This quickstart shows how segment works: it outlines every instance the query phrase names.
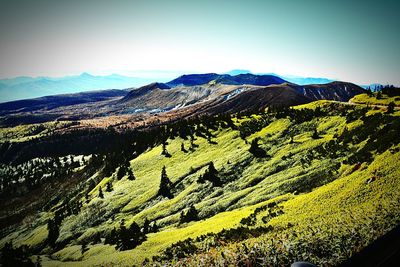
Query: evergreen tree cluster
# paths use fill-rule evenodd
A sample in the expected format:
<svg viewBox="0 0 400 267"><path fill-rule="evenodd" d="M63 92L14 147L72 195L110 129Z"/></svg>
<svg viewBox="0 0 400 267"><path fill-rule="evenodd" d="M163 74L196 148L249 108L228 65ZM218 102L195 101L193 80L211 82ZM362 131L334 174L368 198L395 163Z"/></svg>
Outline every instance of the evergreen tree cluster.
<svg viewBox="0 0 400 267"><path fill-rule="evenodd" d="M116 249L121 250L129 250L134 248L142 243L147 239L146 234L149 233L158 231L158 227L155 221L151 224L147 217L144 223L142 229L139 226L135 221L127 228L123 220L117 230L115 227L105 236L104 244L116 245Z"/></svg>
<svg viewBox="0 0 400 267"><path fill-rule="evenodd" d="M218 172L215 167L213 162L211 161L212 162L208 163L208 167L204 174L200 176L199 175L198 181L199 183L203 183L206 181L210 181L213 185L214 186L221 186L222 184L222 183L218 175Z"/></svg>
<svg viewBox="0 0 400 267"><path fill-rule="evenodd" d="M12 242L6 242L1 250L0 265L1 266L10 267L14 266L23 267L32 267L37 266L29 259L27 251L27 247L25 246L14 248Z"/></svg>
<svg viewBox="0 0 400 267"><path fill-rule="evenodd" d="M141 230L137 223L133 222L127 229L123 221L117 231L115 228L110 232L110 234L106 236L105 240L105 244L110 244L114 245L115 244L117 249L122 250L127 250L132 249L139 245L146 240L146 236Z"/></svg>
<svg viewBox="0 0 400 267"><path fill-rule="evenodd" d="M259 142L259 138L257 137L252 140L251 145L249 149L249 152L253 154L255 157L260 158L265 158L267 155L266 151L259 147L258 140Z"/></svg>
<svg viewBox="0 0 400 267"><path fill-rule="evenodd" d="M198 212L195 207L194 205L191 205L187 211L186 214L182 209L180 216L180 220L179 224L186 223L191 221L195 221L199 220Z"/></svg>
<svg viewBox="0 0 400 267"><path fill-rule="evenodd" d="M74 161L72 156L68 157L60 158L59 157L41 158L35 159L13 166L12 165L0 164L0 194L7 194L8 197L15 196L21 196L32 190L36 189L47 182L68 179L66 178L73 174L72 169L82 166L83 162L79 161Z"/></svg>
<svg viewBox="0 0 400 267"><path fill-rule="evenodd" d="M396 87L395 87L392 85L388 85L384 87L381 90L382 94L384 94L390 97L399 96L400 96L400 88Z"/></svg>

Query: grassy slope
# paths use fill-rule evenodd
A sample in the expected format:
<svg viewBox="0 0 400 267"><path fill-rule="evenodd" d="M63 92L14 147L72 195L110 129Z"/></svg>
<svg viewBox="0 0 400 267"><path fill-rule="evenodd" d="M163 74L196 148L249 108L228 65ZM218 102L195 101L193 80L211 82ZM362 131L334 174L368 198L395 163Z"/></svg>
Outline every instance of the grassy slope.
<svg viewBox="0 0 400 267"><path fill-rule="evenodd" d="M348 174L326 185L320 187L309 193L293 197L282 203L284 214L272 219L267 224L274 227L274 231L259 237L218 247L206 253L195 255L176 264L183 266L235 265L240 263L237 259L256 258L268 265L275 260L279 262L286 261L290 264L294 259L282 259L287 254L301 255L295 259L308 261L322 265L330 266L339 264L344 260L396 226L400 219L400 198L398 194L400 187L398 163L400 159L400 152L394 153L387 151L377 157L368 167ZM257 225L266 225L260 220L266 213L259 213L257 217ZM321 255L314 250L314 249L329 251L328 255ZM378 177L374 182L368 183L369 178L376 176L378 171Z"/></svg>
<svg viewBox="0 0 400 267"><path fill-rule="evenodd" d="M272 219L269 224L280 230L266 236L246 241L252 244L270 239L271 235L282 235L286 230L289 223L295 225L292 231L307 233L308 226L328 228L336 225L337 220L348 220L349 214L356 214L360 220L369 214L374 215L375 209L364 212L377 202L378 194L383 202L391 209L392 192L400 186L395 177L400 177L397 168L399 160L399 152L393 155L387 152L379 156L373 163L361 170L350 174L351 166L343 165L339 171L335 169L336 164L341 162L342 158L333 159L315 158L304 164L299 163L316 147L333 139L335 134L342 132L345 126L350 130L363 124L359 119L347 125L345 118L338 116L329 116L296 125L286 119L276 120L247 139L251 140L256 137L261 138L261 145L271 157L266 159L255 159L248 151L249 145L239 138L239 132L228 129L216 131L214 140L218 144L209 144L204 138L198 138L195 142L199 147L193 152L185 153L179 150L182 142L189 148L189 141L178 138L168 141L167 151L172 155L171 159L161 155L161 146L155 147L130 162L137 180L130 181L125 178L118 180L112 177L105 178L90 194L91 201L84 204L81 213L66 218L62 223L59 241L72 237L67 247L43 259L43 265L55 266L60 265L126 265L139 264L145 259L157 255L172 243L191 237L195 237L212 231L217 232L222 229L238 226L241 218L248 216L255 208L272 199L285 195L288 201L283 203L285 214ZM108 245L98 244L88 246L89 250L82 255L80 244L86 242L97 232L104 233L119 225L123 218L128 225L135 220L140 226L146 218L159 224L162 228L160 232L149 234L146 242L132 250L120 252ZM22 229L3 239L2 243L12 238L15 244L26 244L34 247L44 241L47 233L45 222L51 214L40 214L34 231ZM212 187L210 183L199 184L195 181L205 170L204 165L212 159L224 181L224 188ZM177 182L173 200L156 196L160 179L161 168L165 165L171 182ZM188 208L193 203L204 220L178 226L179 216L182 209ZM327 184L311 192L298 195L287 194L298 190L301 183L312 179L317 180L316 186ZM382 178L365 187L365 179L371 176L375 168L383 169ZM114 190L110 192L104 192L105 199L97 198L98 186L104 187L108 181L112 181ZM328 101L320 101L301 106L312 108L329 105ZM296 133L291 144L284 132L290 128ZM311 139L313 128L317 128L321 138ZM218 261L221 254L210 254L204 257ZM189 259L189 263L196 265L202 254ZM101 221L97 226L92 225L93 219ZM349 148L354 150L358 149L362 143ZM200 169L191 173L191 167ZM257 216L259 225L264 225ZM335 227L331 228L339 233L339 229ZM236 242L228 246L237 247ZM249 119L245 118L238 123Z"/></svg>
<svg viewBox="0 0 400 267"><path fill-rule="evenodd" d="M350 100L351 102L359 104L381 105L387 106L390 102L394 102L397 107L399 107L400 105L400 97L398 96L390 97L386 95L381 95L383 96L379 99L376 98L376 96L369 96L366 94L359 94L361 95L357 95Z"/></svg>
<svg viewBox="0 0 400 267"><path fill-rule="evenodd" d="M8 127L0 128L0 142L22 142L34 139L39 138L47 134L50 134L55 131L69 126L73 123L66 121L59 122L57 121L55 122L49 122L43 123L29 124L21 125L13 127Z"/></svg>

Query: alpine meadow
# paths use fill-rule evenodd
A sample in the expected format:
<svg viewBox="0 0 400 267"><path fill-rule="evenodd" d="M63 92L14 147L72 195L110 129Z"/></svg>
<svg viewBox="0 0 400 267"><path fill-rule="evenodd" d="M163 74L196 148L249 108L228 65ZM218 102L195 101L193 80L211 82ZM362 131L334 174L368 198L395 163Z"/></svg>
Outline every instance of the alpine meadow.
<svg viewBox="0 0 400 267"><path fill-rule="evenodd" d="M0 12L0 90L0 266L285 266L298 267L333 266L396 266L400 255L400 110L399 50L393 44L400 40L398 20L393 20L400 5L394 1L356 3L320 1L230 1L114 1L5 1Z"/></svg>

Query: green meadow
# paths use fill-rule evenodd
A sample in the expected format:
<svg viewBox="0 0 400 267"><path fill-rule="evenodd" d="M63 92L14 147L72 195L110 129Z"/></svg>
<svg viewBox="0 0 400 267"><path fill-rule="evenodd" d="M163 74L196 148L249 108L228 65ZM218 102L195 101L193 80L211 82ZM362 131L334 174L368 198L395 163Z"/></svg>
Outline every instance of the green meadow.
<svg viewBox="0 0 400 267"><path fill-rule="evenodd" d="M110 175L102 178L98 171L81 183L86 183L101 178L86 195L83 191L74 198L82 203L80 211L64 218L59 227L58 248L54 249L47 244L48 230L47 221L53 217L62 200L51 207L36 214L30 222L20 226L1 240L0 247L12 240L14 246L27 246L32 252L31 261L40 261L43 266L122 266L162 264L182 266L225 266L255 264L270 266L287 265L296 260L310 261L323 267L340 264L397 225L400 220L400 169L400 147L398 136L400 129L399 111L388 114L385 108L374 109L363 105L346 105L328 101L320 101L296 107L278 115L269 112L258 114L232 116L234 127L219 127L209 130L211 139L196 135L191 139L174 136L167 139L164 145L169 156L165 156L163 145L159 144L130 159L129 166L135 177L134 181L125 176L117 178L118 168ZM113 244L105 244L105 239L112 231L135 223L142 227L146 220L157 224L157 231L147 233L144 241L132 249L120 250ZM1 134L12 140L34 137L44 132L36 133L32 127L2 129ZM159 194L161 172L164 166L171 185L171 198ZM206 175L210 161L214 164L220 184L200 180ZM191 206L195 207L199 217L188 222L182 222L181 214L187 212ZM249 150L253 141L265 155L257 156ZM353 103L369 103L368 96L360 95L353 99ZM101 187L104 198L98 196ZM18 135L22 130L28 133ZM112 190L104 190L111 185ZM50 125L52 129L60 126Z"/></svg>

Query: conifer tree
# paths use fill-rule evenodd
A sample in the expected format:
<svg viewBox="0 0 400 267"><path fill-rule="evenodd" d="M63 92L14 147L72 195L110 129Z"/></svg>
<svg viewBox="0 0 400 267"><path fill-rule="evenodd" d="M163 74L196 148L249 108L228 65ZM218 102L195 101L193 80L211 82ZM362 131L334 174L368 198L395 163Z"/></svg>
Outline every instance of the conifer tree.
<svg viewBox="0 0 400 267"><path fill-rule="evenodd" d="M179 224L181 224L187 221L186 220L185 214L183 209L180 214L180 219Z"/></svg>
<svg viewBox="0 0 400 267"><path fill-rule="evenodd" d="M162 144L162 151L161 155L164 155L166 157L171 157L171 154L168 153L170 152L168 152L166 147L167 143L165 140Z"/></svg>
<svg viewBox="0 0 400 267"><path fill-rule="evenodd" d="M198 216L198 212L195 207L194 205L191 205L187 213L186 214L186 220L189 221L194 221L199 219Z"/></svg>
<svg viewBox="0 0 400 267"><path fill-rule="evenodd" d="M98 197L100 198L104 198L104 197L101 186L99 188L99 192Z"/></svg>
<svg viewBox="0 0 400 267"><path fill-rule="evenodd" d="M314 139L318 139L319 137L319 135L317 129L314 129L314 131L312 135L313 140Z"/></svg>
<svg viewBox="0 0 400 267"><path fill-rule="evenodd" d="M198 212L193 204L189 207L189 208L185 215L183 210L181 211L180 218L180 224L192 221L195 221L199 219L198 214Z"/></svg>
<svg viewBox="0 0 400 267"><path fill-rule="evenodd" d="M183 141L181 144L181 151L185 153L187 152L187 149L186 151Z"/></svg>
<svg viewBox="0 0 400 267"><path fill-rule="evenodd" d="M124 166L126 165L123 165L119 167L117 174L117 178L118 180L122 179L125 175L127 171L126 167Z"/></svg>
<svg viewBox="0 0 400 267"><path fill-rule="evenodd" d="M117 234L117 230L116 232L115 226L111 231L105 238L104 244L114 244L116 243L118 239Z"/></svg>
<svg viewBox="0 0 400 267"><path fill-rule="evenodd" d="M149 233L150 229L150 221L146 218L143 225L143 233L145 234Z"/></svg>
<svg viewBox="0 0 400 267"><path fill-rule="evenodd" d="M158 232L159 228L156 222L157 221L154 221L152 226L152 230L151 231L155 233Z"/></svg>
<svg viewBox="0 0 400 267"><path fill-rule="evenodd" d="M129 168L127 172L128 178L127 176L128 180L135 180L136 179L131 169Z"/></svg>
<svg viewBox="0 0 400 267"><path fill-rule="evenodd" d="M255 157L262 158L267 156L266 151L259 147L259 146L258 142L259 138L256 138L252 140L251 145L249 149L249 152L253 154Z"/></svg>
<svg viewBox="0 0 400 267"><path fill-rule="evenodd" d="M389 114L393 113L394 112L395 104L393 101L389 103L387 109L386 113Z"/></svg>
<svg viewBox="0 0 400 267"><path fill-rule="evenodd" d="M167 175L165 166L163 166L161 174L161 178L160 183L158 194L165 197L172 198L172 195L170 191L171 183L171 182Z"/></svg>
<svg viewBox="0 0 400 267"><path fill-rule="evenodd" d="M198 180L196 181L199 183L205 183L203 182L208 181L212 182L213 186L221 186L221 184L222 184L220 179L218 176L218 172L215 167L212 161L208 163L208 167L204 174L199 176Z"/></svg>
<svg viewBox="0 0 400 267"><path fill-rule="evenodd" d="M107 181L106 188L106 192L111 192L113 190L112 185L113 184L109 181L108 183Z"/></svg>
<svg viewBox="0 0 400 267"><path fill-rule="evenodd" d="M48 236L47 240L50 246L53 247L54 247L57 239L58 239L59 235L59 226L56 219L52 219L48 220L47 228L48 230Z"/></svg>

